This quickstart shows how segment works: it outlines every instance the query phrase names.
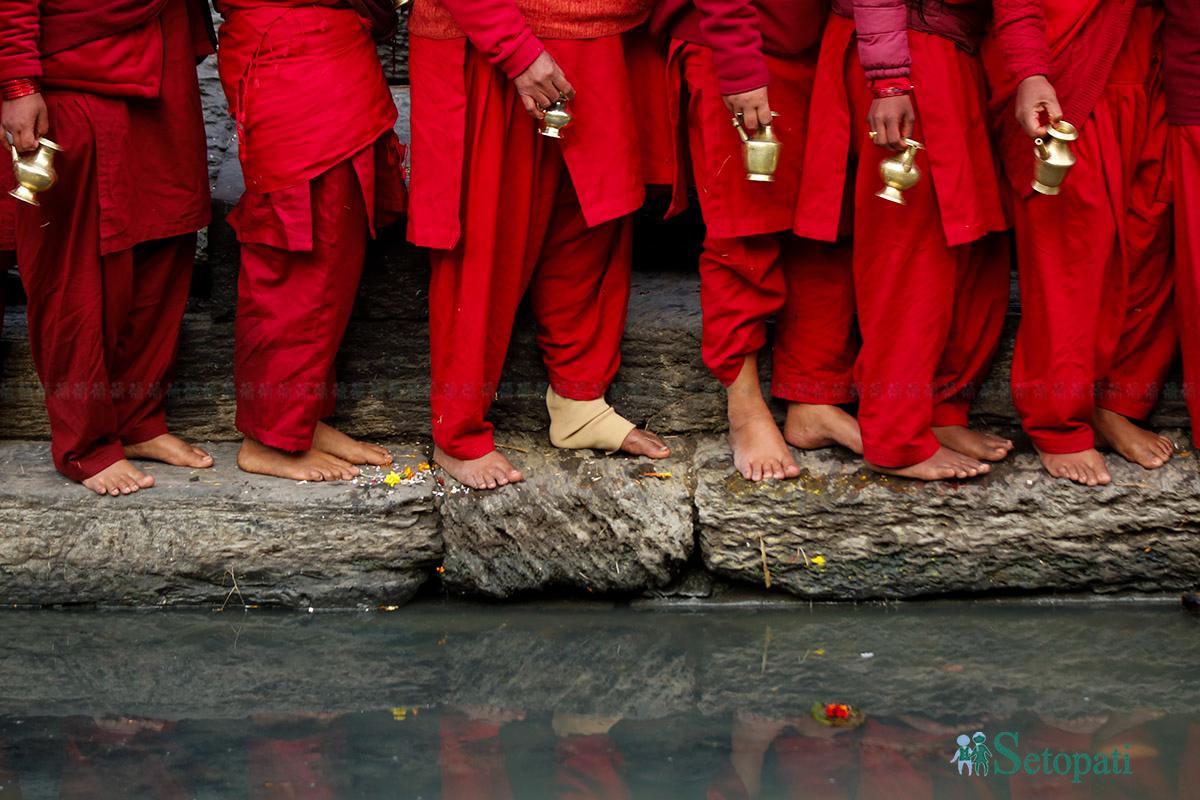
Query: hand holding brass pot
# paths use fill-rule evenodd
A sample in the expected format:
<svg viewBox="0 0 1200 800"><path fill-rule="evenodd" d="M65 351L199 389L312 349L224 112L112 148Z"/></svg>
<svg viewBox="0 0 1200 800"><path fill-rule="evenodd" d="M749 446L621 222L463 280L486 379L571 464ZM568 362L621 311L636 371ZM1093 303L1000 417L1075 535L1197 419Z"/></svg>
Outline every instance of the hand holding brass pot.
<svg viewBox="0 0 1200 800"><path fill-rule="evenodd" d="M13 161L13 170L18 186L9 192L12 197L35 206L40 205L35 195L52 187L58 178L53 166L54 153L60 152L62 148L47 138L40 138L38 148L33 152L21 155L17 153L16 147L10 145Z"/></svg>
<svg viewBox="0 0 1200 800"><path fill-rule="evenodd" d="M566 102L565 98L560 98L545 110L540 130L542 135L552 138L563 139L562 129L568 126L572 120L572 116L566 109Z"/></svg>
<svg viewBox="0 0 1200 800"><path fill-rule="evenodd" d="M921 173L914 163L917 151L925 148L922 144L912 139L905 139L906 150L881 161L879 167L880 175L886 187L875 194L876 196L901 205L907 205L902 193L920 182Z"/></svg>
<svg viewBox="0 0 1200 800"><path fill-rule="evenodd" d="M773 182L778 165L782 144L775 136L771 124L763 125L751 136L745 130L739 117L735 116L732 123L737 130L742 141L743 158L748 180L758 182ZM772 117L778 117L777 113L772 112Z"/></svg>
<svg viewBox="0 0 1200 800"><path fill-rule="evenodd" d="M1047 137L1035 139L1034 155L1035 159L1035 176L1032 182L1032 188L1039 193L1050 196L1057 195L1070 168L1078 160L1071 150L1070 143L1077 140L1079 135L1076 127L1063 120L1058 120L1047 129Z"/></svg>

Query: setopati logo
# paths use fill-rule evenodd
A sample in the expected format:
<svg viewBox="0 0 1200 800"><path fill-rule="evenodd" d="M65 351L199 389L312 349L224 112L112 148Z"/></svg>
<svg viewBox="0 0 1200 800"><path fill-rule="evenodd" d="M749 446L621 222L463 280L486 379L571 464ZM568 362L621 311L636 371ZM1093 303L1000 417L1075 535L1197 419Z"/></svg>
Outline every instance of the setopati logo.
<svg viewBox="0 0 1200 800"><path fill-rule="evenodd" d="M971 734L960 734L956 740L956 749L950 761L960 775L983 777L992 775L1009 776L1022 772L1031 775L1056 775L1071 778L1071 783L1079 783L1088 776L1132 775L1128 744L1124 745L1124 751L1115 749L1110 753L1093 753L1044 750L1024 753L1020 750L1019 732L1005 731L996 734L991 747L987 744L987 736L981 730Z"/></svg>

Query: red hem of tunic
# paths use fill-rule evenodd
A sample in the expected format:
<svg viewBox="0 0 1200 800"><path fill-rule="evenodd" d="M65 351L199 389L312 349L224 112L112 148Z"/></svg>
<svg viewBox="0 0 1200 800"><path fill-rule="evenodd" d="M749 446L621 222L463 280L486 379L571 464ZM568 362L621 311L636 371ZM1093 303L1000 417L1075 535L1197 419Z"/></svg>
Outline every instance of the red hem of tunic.
<svg viewBox="0 0 1200 800"><path fill-rule="evenodd" d="M101 243L101 255L107 255L131 248L139 244L186 235L194 234L211 224L212 218L211 207L188 217L172 219L160 225L150 225L144 226L139 236L111 236L103 239Z"/></svg>

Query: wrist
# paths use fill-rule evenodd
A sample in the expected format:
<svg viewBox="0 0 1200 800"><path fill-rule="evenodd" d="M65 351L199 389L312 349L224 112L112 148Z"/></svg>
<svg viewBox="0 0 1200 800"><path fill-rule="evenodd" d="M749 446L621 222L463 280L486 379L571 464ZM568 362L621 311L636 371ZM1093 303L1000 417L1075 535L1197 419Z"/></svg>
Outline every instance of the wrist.
<svg viewBox="0 0 1200 800"><path fill-rule="evenodd" d="M28 78L16 78L0 81L0 99L7 101L15 100L24 97L40 93L40 86L36 80Z"/></svg>
<svg viewBox="0 0 1200 800"><path fill-rule="evenodd" d="M869 81L869 87L875 98L880 99L912 94L915 88L909 77L893 77L889 78L877 79Z"/></svg>

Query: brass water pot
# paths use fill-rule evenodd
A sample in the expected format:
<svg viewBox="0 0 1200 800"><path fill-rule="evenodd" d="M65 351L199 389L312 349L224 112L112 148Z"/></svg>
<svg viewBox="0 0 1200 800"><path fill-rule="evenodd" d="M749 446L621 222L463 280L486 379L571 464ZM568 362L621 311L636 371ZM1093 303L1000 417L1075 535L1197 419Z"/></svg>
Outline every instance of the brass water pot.
<svg viewBox="0 0 1200 800"><path fill-rule="evenodd" d="M566 109L566 100L561 98L545 110L540 130L542 135L552 138L563 139L562 129L568 126L572 120L572 116Z"/></svg>
<svg viewBox="0 0 1200 800"><path fill-rule="evenodd" d="M886 187L875 194L876 196L901 205L907 205L902 193L914 186L920 181L921 173L915 164L916 152L925 148L922 144L912 139L905 139L906 150L881 161L879 167L880 175Z"/></svg>
<svg viewBox="0 0 1200 800"><path fill-rule="evenodd" d="M53 166L54 153L60 152L62 148L52 141L40 137L37 150L26 154L18 154L15 147L10 146L13 160L13 170L18 186L9 192L12 197L35 206L40 205L35 195L52 187L58 178Z"/></svg>
<svg viewBox="0 0 1200 800"><path fill-rule="evenodd" d="M770 124L760 126L752 136L746 132L739 117L734 116L733 123L742 141L743 158L748 180L758 182L773 182L779 161L782 144L775 136ZM778 117L777 113L772 112L772 117Z"/></svg>
<svg viewBox="0 0 1200 800"><path fill-rule="evenodd" d="M1035 176L1032 182L1032 188L1039 193L1052 196L1058 194L1070 168L1077 160L1070 147L1070 143L1078 139L1078 130L1072 124L1060 119L1047 129L1047 137L1035 139L1034 155L1035 159Z"/></svg>

